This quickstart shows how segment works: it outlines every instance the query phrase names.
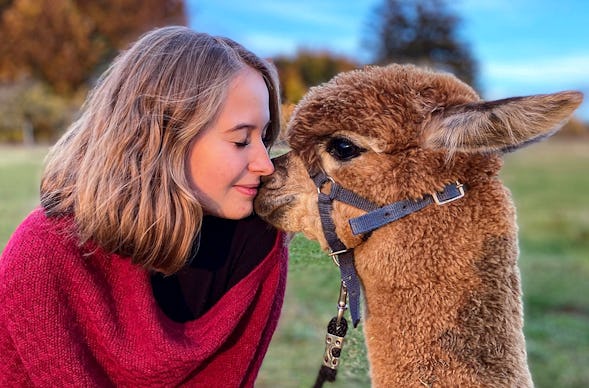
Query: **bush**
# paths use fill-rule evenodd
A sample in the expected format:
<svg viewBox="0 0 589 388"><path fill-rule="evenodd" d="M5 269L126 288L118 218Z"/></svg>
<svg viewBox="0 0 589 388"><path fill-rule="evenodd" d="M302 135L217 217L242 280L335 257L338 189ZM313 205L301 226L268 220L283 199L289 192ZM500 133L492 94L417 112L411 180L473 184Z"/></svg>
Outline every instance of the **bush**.
<svg viewBox="0 0 589 388"><path fill-rule="evenodd" d="M13 83L0 85L0 143L20 143L24 144L47 143L55 141L71 121L74 113L78 107L75 99L67 99L54 93L43 83L29 79L24 79Z"/></svg>

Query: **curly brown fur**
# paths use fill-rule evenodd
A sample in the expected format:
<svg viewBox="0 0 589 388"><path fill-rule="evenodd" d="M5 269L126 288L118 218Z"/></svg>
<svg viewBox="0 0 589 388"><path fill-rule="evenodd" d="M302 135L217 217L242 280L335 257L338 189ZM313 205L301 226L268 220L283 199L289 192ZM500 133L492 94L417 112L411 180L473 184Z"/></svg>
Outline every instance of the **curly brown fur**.
<svg viewBox="0 0 589 388"><path fill-rule="evenodd" d="M437 73L410 66L391 65L386 67L372 67L340 74L327 83L311 89L298 105L289 124L287 137L292 151L275 160L276 172L265 181L255 204L257 213L278 227L293 232L301 232L327 249L317 208L317 190L308 176L322 169L342 186L380 205L404 199L418 199L442 188L449 182L460 181L469 187L464 198L443 206L433 205L374 231L366 239L352 234L348 221L364 212L336 201L332 215L338 236L347 246L355 249L355 266L363 286L366 302L365 332L373 383L376 387L469 386L532 386L526 362L519 274L517 263L518 250L515 211L508 191L498 179L502 152L515 149L553 133L572 113L582 100L581 93L569 92L485 102L468 86L450 75ZM359 151L348 158L342 158L333 139L355 145Z"/></svg>

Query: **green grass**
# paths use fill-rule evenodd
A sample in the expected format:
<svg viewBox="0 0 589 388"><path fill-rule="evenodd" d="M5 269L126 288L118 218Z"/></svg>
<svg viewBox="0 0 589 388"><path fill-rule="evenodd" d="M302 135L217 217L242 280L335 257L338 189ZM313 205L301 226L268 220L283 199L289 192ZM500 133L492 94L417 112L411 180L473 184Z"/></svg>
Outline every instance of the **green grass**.
<svg viewBox="0 0 589 388"><path fill-rule="evenodd" d="M589 260L589 142L566 142L553 139L506 156L502 177L512 192L518 209L518 222L520 226L520 265L524 290L525 324L529 361L536 387L589 387ZM320 251L317 244L297 235L291 243L291 256L285 304L279 325L261 370L256 386L260 388L271 387L307 387L312 386L321 362L326 324L336 312L339 282L339 272L328 257ZM13 230L27 213L38 203L38 189L41 164L46 149L0 148L0 250L4 246ZM337 382L325 387L370 387L361 324L359 329L351 329L347 335Z"/></svg>
<svg viewBox="0 0 589 388"><path fill-rule="evenodd" d="M0 146L0 250L2 250L17 225L39 202L38 196L42 161L47 152L47 148L43 147L23 148L15 148Z"/></svg>
<svg viewBox="0 0 589 388"><path fill-rule="evenodd" d="M538 387L589 387L589 282L589 142L563 142L551 141L536 145L507 157L503 176L506 183L512 190L518 210L518 222L520 226L520 263L524 291L525 329L529 357L532 374Z"/></svg>

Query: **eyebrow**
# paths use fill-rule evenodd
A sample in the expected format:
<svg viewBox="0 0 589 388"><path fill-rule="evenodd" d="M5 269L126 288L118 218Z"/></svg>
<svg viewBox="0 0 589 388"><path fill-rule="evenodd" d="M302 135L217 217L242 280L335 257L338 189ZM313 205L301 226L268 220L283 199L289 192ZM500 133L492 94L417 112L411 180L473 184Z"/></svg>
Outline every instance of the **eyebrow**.
<svg viewBox="0 0 589 388"><path fill-rule="evenodd" d="M245 129L255 129L256 127L255 125L246 123L240 123L236 125L230 128L229 127L229 131L235 131Z"/></svg>
<svg viewBox="0 0 589 388"><path fill-rule="evenodd" d="M228 129L228 131L233 132L231 131L236 131L244 129L248 130L252 130L256 128L257 128L257 126L252 124L246 123L240 123ZM267 129L270 125L270 119L262 128L263 131Z"/></svg>

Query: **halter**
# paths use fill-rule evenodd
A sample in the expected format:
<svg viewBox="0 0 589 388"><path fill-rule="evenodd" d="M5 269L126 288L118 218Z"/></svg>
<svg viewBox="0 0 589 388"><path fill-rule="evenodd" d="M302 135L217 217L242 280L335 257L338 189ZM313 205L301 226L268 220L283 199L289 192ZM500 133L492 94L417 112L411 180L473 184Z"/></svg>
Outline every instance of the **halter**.
<svg viewBox="0 0 589 388"><path fill-rule="evenodd" d="M348 222L354 235L365 234L422 209L430 204L443 205L465 197L465 186L458 182L447 184L442 192L425 195L422 199L415 201L410 199L402 200L381 207L336 183L335 180L322 171L311 177L317 187L318 195L318 208L324 235L330 250L329 254L340 269L342 286L349 296L349 305L353 326L357 327L360 320L360 283L354 265L354 255L353 248L346 247L336 234L335 227L331 214L333 209L333 201L336 200L368 212L360 217L351 218ZM322 189L326 182L331 182L329 193L323 193ZM341 308L339 308L338 317L342 315Z"/></svg>
<svg viewBox="0 0 589 388"><path fill-rule="evenodd" d="M449 184L445 186L442 192L425 195L422 199L416 201L408 199L395 202L381 207L336 183L334 179L322 171L311 177L317 188L318 194L318 206L320 218L324 235L330 250L329 254L340 269L341 279L340 293L338 303L338 314L331 319L327 327L326 346L323 361L315 383L314 388L321 388L325 381L335 381L340 356L347 329L347 323L343 315L347 308L346 301L349 295L349 305L353 326L357 327L360 320L360 305L361 285L354 266L354 249L346 247L337 235L332 217L333 203L336 200L366 211L366 214L348 220L349 224L354 235L362 234L364 241L369 237L369 233L389 223L395 221L434 203L438 205L443 205L462 198L465 193L465 186L458 182ZM323 193L322 188L327 182L331 182L328 193Z"/></svg>

